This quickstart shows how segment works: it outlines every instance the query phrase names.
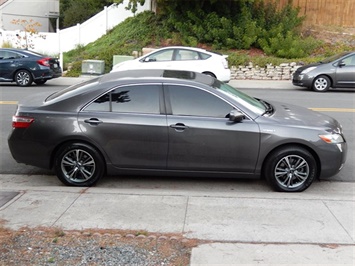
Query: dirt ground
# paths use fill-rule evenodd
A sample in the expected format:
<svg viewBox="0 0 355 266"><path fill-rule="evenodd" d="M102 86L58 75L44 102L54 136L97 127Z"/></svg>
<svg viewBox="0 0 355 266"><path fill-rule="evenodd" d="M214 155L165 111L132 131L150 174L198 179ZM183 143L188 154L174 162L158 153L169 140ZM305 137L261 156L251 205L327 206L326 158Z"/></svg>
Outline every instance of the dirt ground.
<svg viewBox="0 0 355 266"><path fill-rule="evenodd" d="M199 241L192 239L186 239L177 234L162 234L150 233L143 231L102 230L65 231L58 228L24 228L17 230L9 230L0 224L0 266L15 265L189 265L191 253L191 249L199 244Z"/></svg>

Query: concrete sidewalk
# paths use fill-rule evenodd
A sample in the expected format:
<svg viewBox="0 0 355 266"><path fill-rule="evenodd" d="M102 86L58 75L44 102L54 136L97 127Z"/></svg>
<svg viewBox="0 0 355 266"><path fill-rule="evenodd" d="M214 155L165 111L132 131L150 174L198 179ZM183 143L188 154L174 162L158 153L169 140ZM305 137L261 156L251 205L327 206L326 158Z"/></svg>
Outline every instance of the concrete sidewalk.
<svg viewBox="0 0 355 266"><path fill-rule="evenodd" d="M278 193L271 191L268 185L261 181L174 179L107 177L95 187L87 188L63 187L55 176L38 176L0 175L0 218L7 221L6 226L17 229L23 226L45 226L60 227L67 230L95 228L116 229L145 230L149 232L170 233L181 233L187 238L195 238L212 242L193 248L190 265L355 265L355 183L325 182L316 182L304 193Z"/></svg>

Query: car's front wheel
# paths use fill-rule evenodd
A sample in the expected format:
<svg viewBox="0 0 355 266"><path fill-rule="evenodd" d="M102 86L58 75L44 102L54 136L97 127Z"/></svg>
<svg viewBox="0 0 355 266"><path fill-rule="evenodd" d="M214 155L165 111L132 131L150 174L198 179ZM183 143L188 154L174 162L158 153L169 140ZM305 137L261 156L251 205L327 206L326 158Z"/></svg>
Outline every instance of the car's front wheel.
<svg viewBox="0 0 355 266"><path fill-rule="evenodd" d="M26 70L20 70L16 72L15 77L15 82L16 82L18 86L24 86L22 87L29 86L32 84L33 80L32 76L30 72Z"/></svg>
<svg viewBox="0 0 355 266"><path fill-rule="evenodd" d="M105 172L105 164L104 160L101 155L96 149L89 145L82 143L70 143L61 147L56 154L54 164L55 171L57 176L65 185L74 186L91 186L95 184L100 178L102 178Z"/></svg>
<svg viewBox="0 0 355 266"><path fill-rule="evenodd" d="M327 91L330 87L331 83L329 78L327 76L323 75L316 77L314 81L312 86L313 90L319 92L323 92Z"/></svg>
<svg viewBox="0 0 355 266"><path fill-rule="evenodd" d="M290 146L279 149L270 154L265 163L265 171L264 173L268 182L276 191L285 192L299 192L303 191L309 187L317 176L317 164L313 155L307 150L301 147L295 146Z"/></svg>

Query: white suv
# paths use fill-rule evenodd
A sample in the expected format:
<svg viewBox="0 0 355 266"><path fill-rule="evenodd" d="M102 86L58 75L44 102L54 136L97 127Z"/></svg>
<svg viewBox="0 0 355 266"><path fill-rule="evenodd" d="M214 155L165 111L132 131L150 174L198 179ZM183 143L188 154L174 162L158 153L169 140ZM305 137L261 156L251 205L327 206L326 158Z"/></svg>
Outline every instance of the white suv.
<svg viewBox="0 0 355 266"><path fill-rule="evenodd" d="M111 73L114 72L123 70L142 69L160 69L181 70L185 70L197 72L212 76L222 81L227 82L230 80L230 69L228 68L227 55L223 55L198 48L175 46L177 47L167 47L158 49L139 58L132 60L122 62L113 66Z"/></svg>

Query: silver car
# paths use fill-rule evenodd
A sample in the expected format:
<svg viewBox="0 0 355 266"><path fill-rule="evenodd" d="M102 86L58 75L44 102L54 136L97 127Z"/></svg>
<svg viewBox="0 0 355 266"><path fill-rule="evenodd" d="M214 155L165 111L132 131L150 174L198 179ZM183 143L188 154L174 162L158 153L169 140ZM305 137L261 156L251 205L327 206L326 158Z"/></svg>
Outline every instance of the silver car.
<svg viewBox="0 0 355 266"><path fill-rule="evenodd" d="M340 125L335 119L320 113L292 105L253 98L232 87L209 76L193 72L164 70L138 70L111 73L65 89L50 95L36 95L19 105L13 119L13 128L8 140L11 153L17 162L45 168L53 168L59 179L66 185L79 186L89 186L94 184L105 175L131 174L194 176L235 177L253 178L264 177L276 191L297 192L307 189L316 178L336 175L342 168L346 159L347 145Z"/></svg>
<svg viewBox="0 0 355 266"><path fill-rule="evenodd" d="M355 52L347 52L328 58L318 63L308 65L301 67L294 73L292 81L294 85L299 86L311 88L315 91L319 92L323 92L327 91L330 87L335 88L355 88Z"/></svg>

